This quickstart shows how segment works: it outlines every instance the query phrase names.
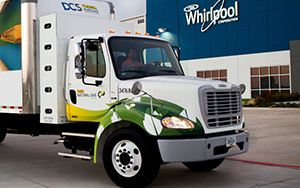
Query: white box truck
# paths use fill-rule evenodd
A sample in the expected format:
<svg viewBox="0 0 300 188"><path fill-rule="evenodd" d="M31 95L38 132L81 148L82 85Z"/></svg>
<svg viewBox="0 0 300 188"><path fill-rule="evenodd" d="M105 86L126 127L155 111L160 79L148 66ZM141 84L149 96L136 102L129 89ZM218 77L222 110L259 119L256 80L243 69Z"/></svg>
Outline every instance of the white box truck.
<svg viewBox="0 0 300 188"><path fill-rule="evenodd" d="M192 170L210 170L219 166L226 157L247 152L249 134L245 131L241 99L241 91L238 86L228 83L185 76L180 64L178 53L166 40L146 35L131 34L133 25L112 21L114 10L112 4L106 1L88 0L67 1L53 0L6 0L0 2L5 9L0 11L0 55L2 71L0 75L0 142L4 141L6 134L28 134L34 136L45 134L58 134L62 137L55 141L70 149L70 153L59 152L60 156L79 158L104 163L105 170L115 184L125 187L140 187L150 184L155 178L162 163L181 162ZM86 151L86 155L81 154Z"/></svg>

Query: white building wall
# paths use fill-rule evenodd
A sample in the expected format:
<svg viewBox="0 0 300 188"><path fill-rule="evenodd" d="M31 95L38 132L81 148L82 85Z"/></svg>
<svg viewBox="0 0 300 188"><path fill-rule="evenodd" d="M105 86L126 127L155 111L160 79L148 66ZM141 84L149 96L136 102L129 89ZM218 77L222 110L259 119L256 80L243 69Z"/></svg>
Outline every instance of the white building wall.
<svg viewBox="0 0 300 188"><path fill-rule="evenodd" d="M208 58L191 60L183 61L181 63L184 70L187 76L197 76L197 71L214 70L227 69L227 78L228 82L233 83L238 85L242 83L246 85L246 90L244 94L243 93L243 98L251 98L251 72L250 74L251 67L260 67L271 66L286 65L290 65L290 50L284 51L252 54L231 56L213 58Z"/></svg>

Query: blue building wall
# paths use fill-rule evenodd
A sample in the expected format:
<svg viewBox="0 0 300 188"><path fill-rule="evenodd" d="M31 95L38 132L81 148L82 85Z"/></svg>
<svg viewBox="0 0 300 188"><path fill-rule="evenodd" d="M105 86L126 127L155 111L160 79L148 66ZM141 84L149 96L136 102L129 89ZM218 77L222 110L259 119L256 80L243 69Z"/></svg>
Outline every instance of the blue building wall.
<svg viewBox="0 0 300 188"><path fill-rule="evenodd" d="M147 31L152 35L156 35L158 28L167 28L167 32L160 33L160 36L170 41L172 45L181 46L181 59L185 60L192 59L215 57L235 55L276 51L289 50L289 41L300 40L300 0L222 0L217 4L216 9L224 1L224 8L227 8L238 2L238 21L228 23L212 25L206 32L201 32L201 28L202 24L192 24L188 26L184 9L187 5L198 4L201 13L205 7L209 11L210 7L214 6L218 0L147 0Z"/></svg>

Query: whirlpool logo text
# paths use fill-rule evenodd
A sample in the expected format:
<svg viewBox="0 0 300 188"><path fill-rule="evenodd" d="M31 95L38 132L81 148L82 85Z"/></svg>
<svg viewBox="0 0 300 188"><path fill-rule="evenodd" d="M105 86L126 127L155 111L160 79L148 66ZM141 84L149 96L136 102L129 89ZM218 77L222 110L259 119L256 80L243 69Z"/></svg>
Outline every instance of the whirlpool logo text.
<svg viewBox="0 0 300 188"><path fill-rule="evenodd" d="M201 32L204 32L208 30L212 25L221 24L237 21L238 21L239 10L238 7L238 1L235 1L234 5L231 6L227 8L224 8L225 0L218 0L213 6L208 9L204 8L202 12L200 10L200 6L197 4L188 5L183 9L185 13L186 19L188 25L194 24L198 24L202 23L201 30Z"/></svg>

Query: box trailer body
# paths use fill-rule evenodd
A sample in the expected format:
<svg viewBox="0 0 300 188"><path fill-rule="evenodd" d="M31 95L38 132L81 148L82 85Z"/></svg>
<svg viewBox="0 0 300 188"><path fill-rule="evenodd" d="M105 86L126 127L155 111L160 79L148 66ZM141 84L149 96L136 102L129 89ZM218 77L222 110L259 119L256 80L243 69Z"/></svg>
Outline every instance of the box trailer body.
<svg viewBox="0 0 300 188"><path fill-rule="evenodd" d="M168 42L160 38L137 34L130 34L134 29L131 24L113 21L114 9L110 2L97 0L80 0L73 2L54 0L15 0L9 2L0 16L0 60L4 71L0 72L0 117L11 123L0 123L0 143L4 140L6 132L35 135L46 134L58 134L62 135L55 143L62 143L71 153L58 152L62 156L93 160L95 163L102 161L109 176L118 186L144 186L152 182L158 173L161 162L182 162L191 170L210 170L220 165L225 157L248 152L249 134L244 129L244 124L240 88L233 84L211 80L186 77L179 63L177 52ZM15 15L12 23L4 22L10 15ZM88 151L87 155L77 154L78 150Z"/></svg>
<svg viewBox="0 0 300 188"><path fill-rule="evenodd" d="M39 53L40 55L39 46L40 41L39 32L39 22L41 17L45 15L56 13L67 15L72 15L80 17L91 18L99 20L110 20L112 16L110 4L105 2L95 1L75 1L78 3L69 3L62 1L52 1L50 4L49 1L43 0L35 1L18 0L14 1L11 1L7 6L1 16L1 33L16 25L21 25L22 29L22 36L21 43L17 44L11 44L7 43L0 47L1 50L0 57L7 67L12 67L12 69L15 73L14 79L5 79L5 76L11 73L1 75L0 82L14 87L8 87L6 92L1 94L1 95L0 110L9 112L10 113L18 113L35 114L39 113L39 80ZM71 32L65 32L65 36L57 36L58 38L65 37L64 39L68 39L72 36ZM7 97L13 95L19 95L13 98L14 102L7 102ZM79 27L74 32L83 34L84 27ZM85 27L87 35L96 31ZM69 22L64 24L71 25L75 25L76 21L74 19ZM62 30L66 30L69 28L67 27L59 29ZM22 92L18 92L21 87ZM14 19L10 19L11 15ZM20 75L22 79L20 83Z"/></svg>

